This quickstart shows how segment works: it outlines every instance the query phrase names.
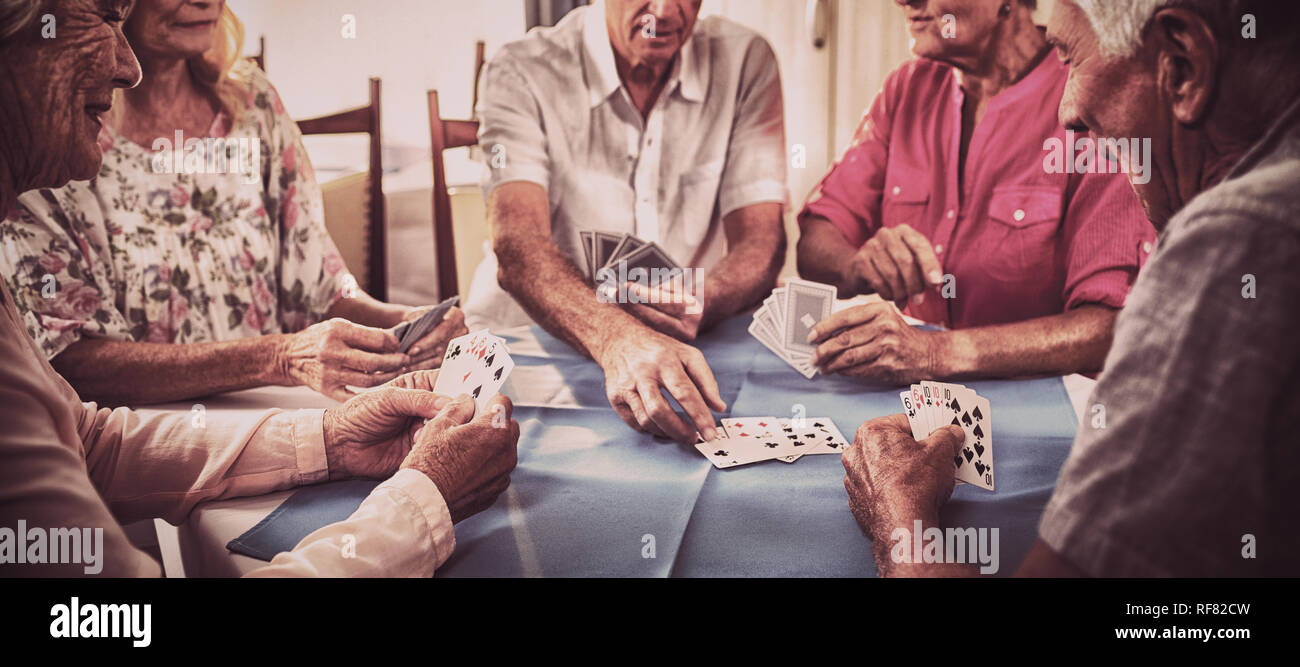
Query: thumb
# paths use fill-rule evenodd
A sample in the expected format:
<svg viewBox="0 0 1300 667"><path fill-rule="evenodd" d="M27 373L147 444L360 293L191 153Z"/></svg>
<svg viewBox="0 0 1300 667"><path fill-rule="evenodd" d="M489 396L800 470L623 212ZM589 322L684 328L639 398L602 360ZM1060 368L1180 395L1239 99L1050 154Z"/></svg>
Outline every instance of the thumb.
<svg viewBox="0 0 1300 667"><path fill-rule="evenodd" d="M964 441L965 435L964 431L960 427L953 425L949 425L936 430L927 438L923 442L928 446L945 448L944 451L950 452L954 455L958 454Z"/></svg>
<svg viewBox="0 0 1300 667"><path fill-rule="evenodd" d="M476 406L472 398L466 394L462 394L455 399L447 403L433 419L431 424L438 433L468 423L472 418L475 412Z"/></svg>
<svg viewBox="0 0 1300 667"><path fill-rule="evenodd" d="M433 418L439 414L442 401L442 397L432 392L406 388L394 388L389 393L390 405L397 413L408 417Z"/></svg>

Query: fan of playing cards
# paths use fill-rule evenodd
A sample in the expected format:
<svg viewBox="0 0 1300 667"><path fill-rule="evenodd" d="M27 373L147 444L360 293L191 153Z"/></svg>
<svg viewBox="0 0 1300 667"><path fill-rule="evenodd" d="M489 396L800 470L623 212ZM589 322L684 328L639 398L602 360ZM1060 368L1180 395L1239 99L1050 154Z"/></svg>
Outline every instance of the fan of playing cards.
<svg viewBox="0 0 1300 667"><path fill-rule="evenodd" d="M434 388L435 392L455 397L466 393L474 398L478 411L484 411L489 400L497 394L515 365L509 355L505 341L484 329L450 341Z"/></svg>
<svg viewBox="0 0 1300 667"><path fill-rule="evenodd" d="M840 454L850 445L830 418L812 418L792 419L769 417L723 419L716 439L706 442L701 439L695 446L716 468L723 469L776 459L786 463L792 463L805 455Z"/></svg>
<svg viewBox="0 0 1300 667"><path fill-rule="evenodd" d="M921 441L937 429L950 425L960 426L965 434L962 450L954 459L956 479L989 490L994 490L991 413L989 401L962 385L926 381L912 387L900 396L915 439Z"/></svg>
<svg viewBox="0 0 1300 667"><path fill-rule="evenodd" d="M830 316L838 292L833 286L800 280L790 280L785 287L776 289L754 315L748 331L771 351L810 380L818 371L811 365L811 357L816 347L807 342L810 331L818 323Z"/></svg>
<svg viewBox="0 0 1300 667"><path fill-rule="evenodd" d="M603 268L612 268L618 266L619 262L626 261L627 271L638 268L648 271L655 269L678 269L682 268L661 247L654 243L642 240L630 234L619 234L597 231L581 231L580 236L583 243L588 267L589 278L593 283L600 282L597 277Z"/></svg>

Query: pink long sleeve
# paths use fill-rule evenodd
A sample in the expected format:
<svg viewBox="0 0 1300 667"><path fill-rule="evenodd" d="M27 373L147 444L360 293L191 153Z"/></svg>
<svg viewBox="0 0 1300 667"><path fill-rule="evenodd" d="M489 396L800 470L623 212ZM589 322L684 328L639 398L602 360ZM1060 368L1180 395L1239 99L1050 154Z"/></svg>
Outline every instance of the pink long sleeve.
<svg viewBox="0 0 1300 667"><path fill-rule="evenodd" d="M7 576L159 576L159 564L131 544L118 522L157 517L180 523L199 502L265 493L326 480L328 475L320 411L213 414L197 425L189 414L141 415L127 409L109 410L80 402L72 388L55 373L26 334L6 288L0 287L0 407L0 531L25 529L102 529L102 541L93 557L60 564L20 563L0 545L0 574ZM435 485L419 472L404 471L376 488L349 520L323 528L255 574L275 576L429 576L455 549L450 511ZM356 548L343 551L344 540Z"/></svg>

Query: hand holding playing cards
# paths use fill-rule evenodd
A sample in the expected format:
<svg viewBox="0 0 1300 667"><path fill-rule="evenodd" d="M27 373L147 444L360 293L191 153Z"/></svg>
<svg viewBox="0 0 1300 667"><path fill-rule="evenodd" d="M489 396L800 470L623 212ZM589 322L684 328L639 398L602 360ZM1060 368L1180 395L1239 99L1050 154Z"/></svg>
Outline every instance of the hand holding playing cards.
<svg viewBox="0 0 1300 667"><path fill-rule="evenodd" d="M934 363L943 333L922 331L909 325L891 303L880 302L844 309L816 324L810 335L810 341L818 346L810 362L824 373L840 373L848 376L874 379L896 384L908 384L933 375Z"/></svg>
<svg viewBox="0 0 1300 667"><path fill-rule="evenodd" d="M354 478L383 478L395 472L411 450L416 434L426 420L435 417L451 401L448 397L417 389L399 388L395 386L355 397L342 405L325 411L322 424L329 475L332 480Z"/></svg>
<svg viewBox="0 0 1300 667"><path fill-rule="evenodd" d="M334 318L282 338L276 353L276 367L284 384L305 385L335 400L344 401L355 395L347 386L367 388L385 383L403 373L411 361L409 356L398 352L399 342L397 337L389 331L359 325L340 318Z"/></svg>
<svg viewBox="0 0 1300 667"><path fill-rule="evenodd" d="M909 226L904 224L896 227L883 227L858 250L852 261L851 270L858 282L856 293L878 293L884 300L902 303L914 296L921 295L930 287L941 285L943 281L943 271L929 239Z"/></svg>
<svg viewBox="0 0 1300 667"><path fill-rule="evenodd" d="M906 416L899 414L868 421L857 430L854 445L844 452L842 459L846 472L844 483L850 499L850 508L862 529L878 542L886 544L893 527L906 526L911 529L912 521L920 520L926 525L937 525L939 510L952 494L954 484L952 459L961 452L964 433L959 427L949 425L940 428L920 442L913 439L911 426Z"/></svg>
<svg viewBox="0 0 1300 667"><path fill-rule="evenodd" d="M711 369L698 349L652 331L635 331L612 340L603 348L597 360L606 373L606 392L611 405L623 420L634 429L687 444L695 444L697 432L710 441L717 434L711 410L720 412L726 409ZM678 415L663 394L664 389L680 404L693 424L689 424Z"/></svg>
<svg viewBox="0 0 1300 667"><path fill-rule="evenodd" d="M459 308L450 307L445 310L442 321L426 334L413 342L408 351L411 358L410 370L425 370L439 367L448 344L452 339L468 333L465 323L464 313ZM427 313L440 307L436 305L409 309L402 322L416 323Z"/></svg>
<svg viewBox="0 0 1300 667"><path fill-rule="evenodd" d="M489 507L509 485L510 475L517 463L517 445L520 431L518 423L511 419L512 404L505 396L497 395L489 401L486 409L475 418L475 403L466 395L446 404L438 415L417 434L414 447L401 465L402 469L413 469L422 472L434 482L449 507L453 522L458 522Z"/></svg>
<svg viewBox="0 0 1300 667"><path fill-rule="evenodd" d="M629 300L624 309L655 330L685 342L692 342L699 335L704 313L703 286L697 286L694 293L686 293L679 281L670 285L648 287L635 283L626 283L629 296L635 295L639 303Z"/></svg>

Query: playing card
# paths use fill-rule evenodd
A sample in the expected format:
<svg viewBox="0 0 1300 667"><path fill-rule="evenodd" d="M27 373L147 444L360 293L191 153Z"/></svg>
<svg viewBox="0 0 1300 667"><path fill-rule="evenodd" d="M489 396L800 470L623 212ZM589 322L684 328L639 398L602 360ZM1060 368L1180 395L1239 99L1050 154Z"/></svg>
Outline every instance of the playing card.
<svg viewBox="0 0 1300 667"><path fill-rule="evenodd" d="M653 269L678 269L682 268L665 251L656 244L651 242L622 258L618 261L626 261L628 272L638 267L648 272Z"/></svg>
<svg viewBox="0 0 1300 667"><path fill-rule="evenodd" d="M835 287L801 280L790 280L787 286L786 305L784 317L783 345L785 349L810 355L815 351L815 347L807 342L810 331L819 322L830 316L833 303L836 297L837 292Z"/></svg>
<svg viewBox="0 0 1300 667"><path fill-rule="evenodd" d="M413 345L442 323L448 311L459 303L459 296L454 296L437 305L413 322L405 322L399 325L394 329L394 333L400 340L399 352L404 353L408 352Z"/></svg>
<svg viewBox="0 0 1300 667"><path fill-rule="evenodd" d="M852 444L842 434L830 418L806 418L807 424L807 429L812 435L813 444L811 450L803 453L814 455L819 454L840 454Z"/></svg>
<svg viewBox="0 0 1300 667"><path fill-rule="evenodd" d="M763 439L751 437L725 437L721 435L716 440L696 444L695 448L709 460L716 468L723 469L760 462L772 459L771 449L764 443Z"/></svg>
<svg viewBox="0 0 1300 667"><path fill-rule="evenodd" d="M900 393L900 398L911 429L913 439L918 440L922 440L929 436L929 432L927 429L927 425L923 422L919 407L916 403L913 395L913 391L909 389L910 390Z"/></svg>
<svg viewBox="0 0 1300 667"><path fill-rule="evenodd" d="M484 329L450 341L434 390L439 393L451 396L467 394L474 398L478 410L484 410L488 401L497 394L515 365L503 340L492 335Z"/></svg>
<svg viewBox="0 0 1300 667"><path fill-rule="evenodd" d="M593 233L593 266L597 267L596 272L598 272L600 267L604 267L613 252L623 240L623 234L619 234L597 231Z"/></svg>
<svg viewBox="0 0 1300 667"><path fill-rule="evenodd" d="M593 250L593 241L594 231L579 231L579 234L589 279L594 281L597 268L594 263Z"/></svg>
<svg viewBox="0 0 1300 667"><path fill-rule="evenodd" d="M618 261L626 257L637 250L648 245L646 242L630 234L625 234L620 242L615 248L605 262L602 268L605 267L616 266Z"/></svg>
<svg viewBox="0 0 1300 667"><path fill-rule="evenodd" d="M807 379L812 379L816 373L816 369L810 365L810 357L802 357L792 356L782 349L776 339L759 320L755 319L750 325L748 331L753 336L770 351L788 364Z"/></svg>
<svg viewBox="0 0 1300 667"><path fill-rule="evenodd" d="M971 390L957 387L944 387L943 391L948 395L945 408L950 416L948 423L961 427L965 434L962 450L954 459L957 479L991 491L994 490L992 443L992 428L989 401Z"/></svg>

